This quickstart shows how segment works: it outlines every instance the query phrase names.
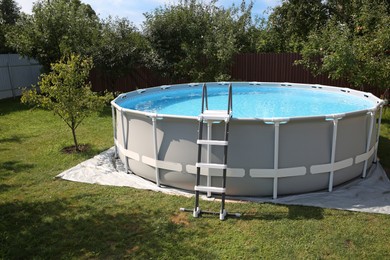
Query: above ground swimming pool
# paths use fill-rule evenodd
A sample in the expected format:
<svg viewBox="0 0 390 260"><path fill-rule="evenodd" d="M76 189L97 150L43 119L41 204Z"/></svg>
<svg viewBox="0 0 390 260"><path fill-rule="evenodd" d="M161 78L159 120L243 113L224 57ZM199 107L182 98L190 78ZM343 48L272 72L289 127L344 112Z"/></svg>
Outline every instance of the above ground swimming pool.
<svg viewBox="0 0 390 260"><path fill-rule="evenodd" d="M332 191L333 187L358 177L365 177L367 170L376 159L383 102L372 94L350 89L318 85L283 83L232 82L232 116L230 124L227 166L227 175L226 194L233 196L273 196L311 192L325 189ZM202 106L202 86L207 85L209 110L226 110L228 102L228 87L230 83L224 82L217 83L197 83L163 86L138 90L120 95L112 103L115 147L118 155L128 171L162 185L193 191L195 181L197 154L198 121ZM201 184L205 186L220 186L222 173L218 169L201 169ZM204 145L203 160L212 163L221 163L224 151L219 147ZM205 132L210 132L208 139L223 139L225 125L217 121L208 121L205 125Z"/></svg>

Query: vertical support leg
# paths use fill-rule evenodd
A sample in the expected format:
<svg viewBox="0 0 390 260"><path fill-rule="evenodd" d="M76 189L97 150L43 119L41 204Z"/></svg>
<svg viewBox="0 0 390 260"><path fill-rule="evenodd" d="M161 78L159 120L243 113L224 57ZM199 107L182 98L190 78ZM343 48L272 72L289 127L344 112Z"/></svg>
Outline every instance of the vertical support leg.
<svg viewBox="0 0 390 260"><path fill-rule="evenodd" d="M381 123L382 117L382 113L383 105L381 105L380 108L380 112L378 121L377 130L376 142L374 161L376 163L378 159L377 155L378 149L379 140L380 134Z"/></svg>
<svg viewBox="0 0 390 260"><path fill-rule="evenodd" d="M334 118L333 121L333 130L332 141L331 160L332 169L331 170L329 176L328 190L330 193L333 189L334 168L335 157L337 140L337 134L338 122L338 118Z"/></svg>
<svg viewBox="0 0 390 260"><path fill-rule="evenodd" d="M114 144L115 149L114 158L118 158L118 149L116 144L117 136L116 119L116 110L113 105L112 107L111 105L112 111L113 127Z"/></svg>
<svg viewBox="0 0 390 260"><path fill-rule="evenodd" d="M199 202L199 191L197 190L195 190L195 204L193 212L193 216L196 217L198 217L200 213ZM203 119L201 118L199 119L198 134L198 140L200 140L202 139L203 129ZM198 144L198 150L197 161L198 163L201 162L202 150L202 145L200 144ZM201 171L200 167L197 167L196 180L196 186L199 186L200 184L200 171Z"/></svg>
<svg viewBox="0 0 390 260"><path fill-rule="evenodd" d="M225 193L224 191L221 195L221 203L220 216L220 220L224 220L226 215L227 215L227 213L225 209ZM224 169L223 172L223 188L226 188L226 171L228 170Z"/></svg>
<svg viewBox="0 0 390 260"><path fill-rule="evenodd" d="M273 199L277 199L278 189L278 177L274 177L273 182Z"/></svg>
<svg viewBox="0 0 390 260"><path fill-rule="evenodd" d="M159 169L157 165L158 157L157 139L157 131L156 120L156 116L153 116L152 119L153 131L153 135L154 155L156 163L155 170L155 174L157 188L158 187L160 186L160 182Z"/></svg>
<svg viewBox="0 0 390 260"><path fill-rule="evenodd" d="M370 149L371 138L373 130L374 121L375 117L373 112L369 112L370 116L371 117L369 130L367 138L366 149L366 153L368 153ZM367 171L368 159L366 159L364 163L363 173L362 174L362 178L365 178L366 176Z"/></svg>
<svg viewBox="0 0 390 260"><path fill-rule="evenodd" d="M220 195L222 196L221 200L220 219L220 220L224 220L225 217L227 213L226 214L225 205L225 192L224 192ZM226 121L225 124L225 133L224 140L227 141L228 141L229 135L229 121ZM223 169L222 184L222 188L226 188L226 182L227 168ZM224 149L223 164L227 165L228 148L225 144Z"/></svg>
<svg viewBox="0 0 390 260"><path fill-rule="evenodd" d="M278 169L279 159L279 130L280 122L275 122L274 125L274 148L274 169L276 170ZM277 198L278 190L278 177L275 176L273 180L273 199L275 199Z"/></svg>
<svg viewBox="0 0 390 260"><path fill-rule="evenodd" d="M125 115L122 109L120 110L121 118L122 132L124 147L126 150L128 147L128 132L129 126L127 125L125 130L124 122L127 120L124 120ZM125 170L127 174L129 170L128 159L126 155L124 155L125 157Z"/></svg>
<svg viewBox="0 0 390 260"><path fill-rule="evenodd" d="M212 122L208 121L207 124L207 140L211 140L212 138ZM207 163L210 163L211 161L211 145L208 144L206 147L207 149ZM207 169L207 186L211 186L211 178L210 169ZM211 197L211 192L207 192L207 197Z"/></svg>

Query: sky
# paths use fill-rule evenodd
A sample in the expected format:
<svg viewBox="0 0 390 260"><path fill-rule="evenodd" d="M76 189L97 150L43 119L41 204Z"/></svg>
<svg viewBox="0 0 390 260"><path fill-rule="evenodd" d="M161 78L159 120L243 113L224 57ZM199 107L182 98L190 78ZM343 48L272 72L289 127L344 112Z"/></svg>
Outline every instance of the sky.
<svg viewBox="0 0 390 260"><path fill-rule="evenodd" d="M82 2L90 5L99 16L101 18L105 18L110 15L114 17L126 18L131 21L140 28L144 19L144 13L152 11L160 6L168 5L177 3L181 0L81 0ZM254 0L254 6L252 13L255 15L263 16L263 13L268 9L280 4L282 0ZM21 7L21 11L31 15L32 6L35 0L14 0ZM216 4L228 7L232 6L233 2L237 6L241 5L241 0L219 0ZM208 2L211 0L202 0Z"/></svg>

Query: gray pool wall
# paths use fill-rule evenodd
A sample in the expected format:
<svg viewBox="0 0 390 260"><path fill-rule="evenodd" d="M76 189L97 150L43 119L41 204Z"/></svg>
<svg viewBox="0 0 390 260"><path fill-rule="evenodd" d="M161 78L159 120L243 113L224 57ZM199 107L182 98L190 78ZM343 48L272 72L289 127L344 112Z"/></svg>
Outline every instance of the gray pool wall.
<svg viewBox="0 0 390 260"><path fill-rule="evenodd" d="M343 114L336 114L310 117L278 118L253 118L247 119L232 118L230 122L228 157L227 195L236 196L274 196L304 193L322 190L332 191L333 187L359 177L364 177L372 163L377 160L376 155L379 137L379 123L384 102L371 94L350 89L316 85L285 83L264 83L256 82L250 84L261 85L289 86L347 93L372 100L374 106L370 109ZM202 84L181 84L135 91L124 94L112 101L115 145L118 155L129 171L142 177L162 185L193 191L196 173L198 117L163 115L127 109L120 106L118 101L140 95L171 88L201 87ZM201 185L220 186L222 181L220 170L202 170ZM223 152L221 147L211 147L211 152L207 154L207 147L203 146L203 161L222 163ZM204 134L210 126L213 139L223 139L224 123L204 124Z"/></svg>

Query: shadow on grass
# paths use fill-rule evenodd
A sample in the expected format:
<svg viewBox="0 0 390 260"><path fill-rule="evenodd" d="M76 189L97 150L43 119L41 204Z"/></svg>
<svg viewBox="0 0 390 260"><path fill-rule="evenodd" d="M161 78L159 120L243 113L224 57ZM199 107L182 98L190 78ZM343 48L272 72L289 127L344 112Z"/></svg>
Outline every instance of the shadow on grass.
<svg viewBox="0 0 390 260"><path fill-rule="evenodd" d="M282 219L298 220L313 219L320 220L324 218L324 209L317 207L302 206L296 205L282 205L288 208L288 212L279 212L265 213L260 210L258 212L250 213L243 214L242 219L246 219L251 220L249 219L272 220L284 220Z"/></svg>
<svg viewBox="0 0 390 260"><path fill-rule="evenodd" d="M15 188L15 186L4 184L0 184L0 193L5 192L11 189L11 188Z"/></svg>
<svg viewBox="0 0 390 260"><path fill-rule="evenodd" d="M289 205L291 206L287 206L289 210L288 213L288 218L293 220L306 219L315 219L320 220L324 218L324 211L322 208L316 207L299 206Z"/></svg>
<svg viewBox="0 0 390 260"><path fill-rule="evenodd" d="M21 136L13 135L13 136L5 138L1 138L0 140L0 144L3 143L20 143L22 142L22 138Z"/></svg>
<svg viewBox="0 0 390 260"><path fill-rule="evenodd" d="M11 161L7 161L0 163L0 169L5 170L5 172L9 172L18 173L34 167L36 166L34 164L22 163L21 161L13 160ZM1 174L0 176L1 178Z"/></svg>
<svg viewBox="0 0 390 260"><path fill-rule="evenodd" d="M105 106L102 112L99 113L99 116L104 117L112 117L112 111L111 104L110 106L109 104Z"/></svg>
<svg viewBox="0 0 390 260"><path fill-rule="evenodd" d="M386 107L384 107L382 114L382 118L381 122L385 124L390 124L390 107L388 106Z"/></svg>
<svg viewBox="0 0 390 260"><path fill-rule="evenodd" d="M5 115L16 112L21 111L23 111L31 109L29 106L21 103L20 98L12 98L8 99L0 100L0 115Z"/></svg>
<svg viewBox="0 0 390 260"><path fill-rule="evenodd" d="M0 181L5 180L13 176L14 173L19 173L32 168L36 166L32 164L26 164L19 161L6 161L0 163ZM5 192L11 189L16 187L17 186L4 184L0 184L0 193ZM0 254L0 259L2 258ZM0 243L1 245L1 240Z"/></svg>
<svg viewBox="0 0 390 260"><path fill-rule="evenodd" d="M383 123L384 126L386 124L390 124L390 118L382 118L381 121L381 127Z"/></svg>
<svg viewBox="0 0 390 260"><path fill-rule="evenodd" d="M207 256L214 258L213 253L206 252L201 248L195 247L190 243L180 243L184 241L190 241L191 234L182 231L183 227L175 224L168 220L164 221L156 212L147 212L134 208L127 213L111 213L109 209L97 209L92 206L76 206L68 200L57 200L52 202L38 203L29 203L15 202L0 205L0 258L9 259L44 258L54 258L58 259L69 258L102 258L121 259L125 257L142 259L159 258L164 252L167 259L172 252L181 258L185 257L196 258Z"/></svg>
<svg viewBox="0 0 390 260"><path fill-rule="evenodd" d="M77 157L82 159L85 160L89 159L105 151L110 148L98 148L95 146L91 144L87 143L88 144L81 144L89 148L85 150L80 152L77 152L73 151L70 153L65 152L62 150L66 149L65 145L61 150L61 153L65 154L63 155L69 154L67 155L72 154L77 156Z"/></svg>
<svg viewBox="0 0 390 260"><path fill-rule="evenodd" d="M390 148L390 139L380 136L379 140L378 155L380 162L386 172L390 179L390 152L389 154Z"/></svg>

